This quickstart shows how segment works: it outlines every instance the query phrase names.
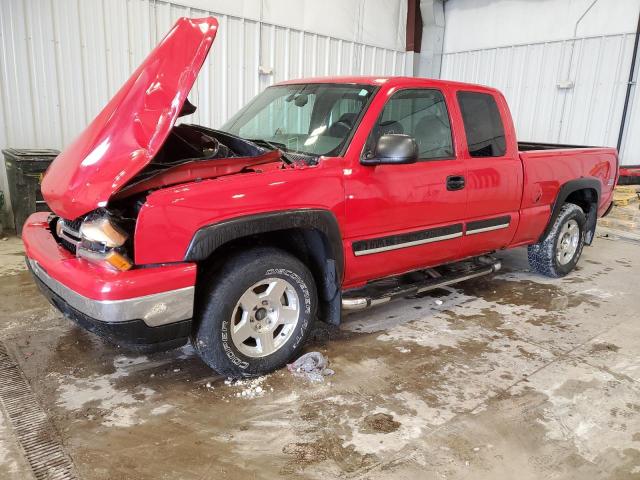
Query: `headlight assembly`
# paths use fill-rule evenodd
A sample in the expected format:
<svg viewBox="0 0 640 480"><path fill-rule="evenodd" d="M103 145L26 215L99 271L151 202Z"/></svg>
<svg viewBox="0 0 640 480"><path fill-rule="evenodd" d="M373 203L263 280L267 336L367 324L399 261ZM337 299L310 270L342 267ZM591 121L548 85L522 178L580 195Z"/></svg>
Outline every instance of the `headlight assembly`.
<svg viewBox="0 0 640 480"><path fill-rule="evenodd" d="M96 217L90 217L81 224L79 231L80 241L76 248L76 255L93 263L104 265L119 271L125 271L130 269L134 265L125 253L123 247L128 238L128 234L124 230L114 223L108 215Z"/></svg>
<svg viewBox="0 0 640 480"><path fill-rule="evenodd" d="M108 217L101 217L93 219L87 220L81 224L79 231L82 240L86 240L89 242L102 244L108 248L112 248L121 247L126 242L128 235L116 225L112 223Z"/></svg>

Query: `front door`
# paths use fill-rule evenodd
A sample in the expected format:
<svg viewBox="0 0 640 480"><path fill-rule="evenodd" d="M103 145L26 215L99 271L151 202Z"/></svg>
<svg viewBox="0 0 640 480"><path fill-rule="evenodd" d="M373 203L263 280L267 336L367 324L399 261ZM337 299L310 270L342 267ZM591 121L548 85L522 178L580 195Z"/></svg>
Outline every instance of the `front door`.
<svg viewBox="0 0 640 480"><path fill-rule="evenodd" d="M345 287L372 278L379 278L445 262L457 258L460 252L467 197L464 186L465 162L456 158L450 119L447 106L447 92L436 88L399 89L391 93L365 145L363 155L371 155L378 139L383 134L408 134L415 138L419 148L419 159L415 164L366 166L358 165L346 180L346 245L349 250L345 256L349 273Z"/></svg>

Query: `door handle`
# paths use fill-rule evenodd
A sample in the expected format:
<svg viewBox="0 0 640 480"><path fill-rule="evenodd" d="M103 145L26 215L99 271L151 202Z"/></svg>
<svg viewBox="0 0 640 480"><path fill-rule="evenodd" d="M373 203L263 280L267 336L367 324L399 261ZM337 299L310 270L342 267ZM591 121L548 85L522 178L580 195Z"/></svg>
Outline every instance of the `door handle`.
<svg viewBox="0 0 640 480"><path fill-rule="evenodd" d="M446 182L447 190L451 191L460 190L465 187L465 180L464 176L454 175L452 176L448 176Z"/></svg>

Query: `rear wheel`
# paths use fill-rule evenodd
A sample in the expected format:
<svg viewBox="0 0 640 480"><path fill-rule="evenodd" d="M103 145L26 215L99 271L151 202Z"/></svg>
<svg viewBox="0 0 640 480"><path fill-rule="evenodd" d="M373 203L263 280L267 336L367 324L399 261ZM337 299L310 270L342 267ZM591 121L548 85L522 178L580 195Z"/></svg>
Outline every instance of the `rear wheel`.
<svg viewBox="0 0 640 480"><path fill-rule="evenodd" d="M574 204L567 203L561 207L560 212L551 229L542 241L537 244L528 246L528 259L530 267L537 272L550 277L561 277L573 270L577 263L584 247L586 218L584 213L580 207Z"/></svg>
<svg viewBox="0 0 640 480"><path fill-rule="evenodd" d="M207 364L220 373L235 377L246 377L264 374L279 368L295 356L308 336L316 312L317 298L313 276L305 265L292 255L275 248L256 248L240 254L227 261L218 273L209 280L202 293L196 321L197 327L192 339L195 347L201 357Z"/></svg>

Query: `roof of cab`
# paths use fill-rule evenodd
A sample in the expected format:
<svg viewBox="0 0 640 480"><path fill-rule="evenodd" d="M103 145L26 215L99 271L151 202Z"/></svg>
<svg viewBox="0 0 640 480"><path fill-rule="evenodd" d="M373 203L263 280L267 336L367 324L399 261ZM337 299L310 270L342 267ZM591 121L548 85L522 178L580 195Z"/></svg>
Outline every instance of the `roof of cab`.
<svg viewBox="0 0 640 480"><path fill-rule="evenodd" d="M327 76L325 77L313 77L287 80L276 83L275 85L286 85L316 83L349 84L361 84L379 86L386 85L395 86L419 84L426 84L436 86L452 86L462 88L472 88L475 90L485 90L489 92L498 92L495 88L482 85L460 82L420 77L398 76Z"/></svg>

